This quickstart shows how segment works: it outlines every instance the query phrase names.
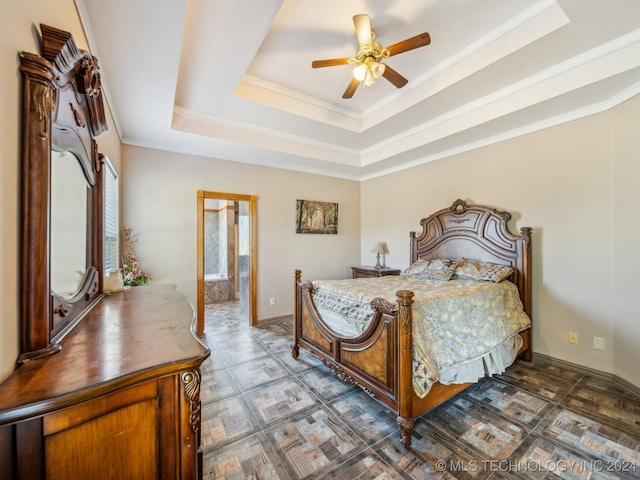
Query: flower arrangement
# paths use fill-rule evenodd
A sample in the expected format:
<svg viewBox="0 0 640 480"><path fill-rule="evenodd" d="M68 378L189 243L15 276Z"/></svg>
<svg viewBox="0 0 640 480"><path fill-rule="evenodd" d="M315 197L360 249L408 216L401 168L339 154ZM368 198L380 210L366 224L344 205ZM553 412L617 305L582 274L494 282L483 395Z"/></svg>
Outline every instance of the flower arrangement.
<svg viewBox="0 0 640 480"><path fill-rule="evenodd" d="M135 258L129 258L128 262L123 264L122 269L123 281L124 285L131 286L145 285L151 283L151 278L148 274L144 272L139 269L139 261Z"/></svg>
<svg viewBox="0 0 640 480"><path fill-rule="evenodd" d="M138 256L135 253L134 244L137 240L133 235L131 228L123 228L121 233L122 267L122 272L123 282L125 286L134 286L145 285L151 283L151 277L146 273L140 269Z"/></svg>

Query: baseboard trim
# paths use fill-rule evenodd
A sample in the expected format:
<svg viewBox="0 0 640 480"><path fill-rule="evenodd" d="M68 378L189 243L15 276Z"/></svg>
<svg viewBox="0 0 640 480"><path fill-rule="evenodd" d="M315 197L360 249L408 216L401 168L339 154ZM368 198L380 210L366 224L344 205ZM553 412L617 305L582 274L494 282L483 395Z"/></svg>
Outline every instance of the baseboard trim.
<svg viewBox="0 0 640 480"><path fill-rule="evenodd" d="M640 397L640 388L632 383L614 374L604 372L594 369L556 358L544 354L533 352L533 360L539 359L543 361L563 367L569 368L583 374L601 378L610 381L623 389L631 391L634 394Z"/></svg>

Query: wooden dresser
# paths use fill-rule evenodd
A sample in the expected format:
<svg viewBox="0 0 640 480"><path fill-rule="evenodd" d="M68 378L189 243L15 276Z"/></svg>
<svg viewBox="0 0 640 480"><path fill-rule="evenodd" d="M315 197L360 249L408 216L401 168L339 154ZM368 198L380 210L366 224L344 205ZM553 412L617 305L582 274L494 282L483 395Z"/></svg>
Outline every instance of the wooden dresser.
<svg viewBox="0 0 640 480"><path fill-rule="evenodd" d="M194 313L188 301L171 286L151 285L131 289L105 296L63 341L61 351L45 358L26 362L0 385L0 478L5 479L162 479L193 479L202 477L202 454L200 446L200 365L211 352L192 332Z"/></svg>

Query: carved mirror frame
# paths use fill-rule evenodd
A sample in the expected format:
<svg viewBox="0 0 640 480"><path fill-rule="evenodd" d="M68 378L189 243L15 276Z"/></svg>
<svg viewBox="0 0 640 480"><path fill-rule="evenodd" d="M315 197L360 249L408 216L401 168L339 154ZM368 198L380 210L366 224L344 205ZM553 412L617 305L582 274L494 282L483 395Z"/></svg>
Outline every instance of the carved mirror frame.
<svg viewBox="0 0 640 480"><path fill-rule="evenodd" d="M95 137L107 129L98 63L97 59L87 52L79 49L70 33L45 25L40 25L42 55L24 52L20 54L23 81L22 140L22 212L20 285L21 349L18 364L57 352L62 348L61 342L102 296L104 183L102 164ZM86 256L86 270L79 273L79 286L73 294L63 296L51 290L51 260L52 150L70 152L77 158L87 183Z"/></svg>

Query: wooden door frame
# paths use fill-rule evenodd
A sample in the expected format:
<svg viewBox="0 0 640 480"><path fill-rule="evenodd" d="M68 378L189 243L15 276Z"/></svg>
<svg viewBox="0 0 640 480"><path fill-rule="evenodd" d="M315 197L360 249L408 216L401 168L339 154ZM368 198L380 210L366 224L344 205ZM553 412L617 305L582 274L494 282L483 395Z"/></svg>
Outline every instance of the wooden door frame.
<svg viewBox="0 0 640 480"><path fill-rule="evenodd" d="M211 199L249 202L249 235L250 239L249 264L249 280L248 299L249 321L251 326L257 325L257 205L257 196L249 195L198 190L197 195L197 307L196 334L201 337L204 333L205 322L204 307L204 212L205 199Z"/></svg>

